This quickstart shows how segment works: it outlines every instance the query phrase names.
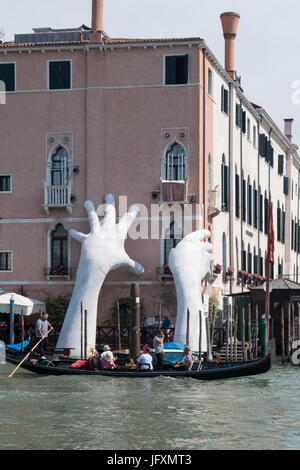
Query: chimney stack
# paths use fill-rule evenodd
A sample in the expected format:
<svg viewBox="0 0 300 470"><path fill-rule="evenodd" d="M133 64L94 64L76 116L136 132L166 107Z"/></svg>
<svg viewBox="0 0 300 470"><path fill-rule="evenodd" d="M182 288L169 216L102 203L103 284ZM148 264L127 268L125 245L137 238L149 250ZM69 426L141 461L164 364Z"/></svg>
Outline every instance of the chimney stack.
<svg viewBox="0 0 300 470"><path fill-rule="evenodd" d="M233 80L236 80L235 63L235 41L240 15L234 12L225 12L220 15L225 41L225 69L230 76L231 76Z"/></svg>
<svg viewBox="0 0 300 470"><path fill-rule="evenodd" d="M287 138L291 141L292 139L292 126L294 119L292 118L288 119L284 119L284 133Z"/></svg>
<svg viewBox="0 0 300 470"><path fill-rule="evenodd" d="M90 35L90 42L101 42L103 38L103 16L104 4L104 0L93 0L92 3L92 31Z"/></svg>

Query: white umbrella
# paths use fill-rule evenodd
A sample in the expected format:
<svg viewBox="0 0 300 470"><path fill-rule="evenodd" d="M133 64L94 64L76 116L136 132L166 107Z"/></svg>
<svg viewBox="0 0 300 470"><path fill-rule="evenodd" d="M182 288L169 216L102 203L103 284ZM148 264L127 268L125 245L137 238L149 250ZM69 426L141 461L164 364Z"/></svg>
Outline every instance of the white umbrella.
<svg viewBox="0 0 300 470"><path fill-rule="evenodd" d="M0 295L0 313L10 313L10 300L13 295L15 303L15 314L21 314L22 312L26 316L30 315L33 313L44 312L46 311L46 307L44 302L34 299L25 297L18 294L12 293L6 293Z"/></svg>

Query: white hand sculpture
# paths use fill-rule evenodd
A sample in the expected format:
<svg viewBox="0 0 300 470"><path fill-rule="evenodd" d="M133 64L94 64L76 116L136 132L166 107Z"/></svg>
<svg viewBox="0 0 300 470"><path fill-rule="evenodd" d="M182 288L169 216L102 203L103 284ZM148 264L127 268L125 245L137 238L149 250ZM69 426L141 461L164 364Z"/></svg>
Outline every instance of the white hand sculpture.
<svg viewBox="0 0 300 470"><path fill-rule="evenodd" d="M212 249L211 243L202 242L206 238L210 238L211 234L208 230L199 230L188 235L174 248L170 251L169 258L169 266L173 274L177 296L177 315L175 328L174 341L186 344L187 322L187 308L190 312L189 323L189 345L192 351L199 351L199 311L201 311L201 348L202 352L207 352L207 342L205 320L203 308L201 280L210 272L210 267L213 260Z"/></svg>
<svg viewBox="0 0 300 470"><path fill-rule="evenodd" d="M124 245L128 230L139 213L139 206L130 207L129 212L125 214L116 225L115 201L113 195L106 195L106 207L102 223L100 223L98 216L91 201L86 201L84 205L88 215L91 230L89 234L84 234L70 229L69 235L82 243L81 255L73 293L64 321L57 344L56 348L71 348L71 356L76 357L81 357L81 301L84 310L88 311L87 324L87 352L95 346L98 298L100 290L106 276L110 271L122 266L129 268L134 274L141 274L145 271L141 265L131 259L125 251Z"/></svg>

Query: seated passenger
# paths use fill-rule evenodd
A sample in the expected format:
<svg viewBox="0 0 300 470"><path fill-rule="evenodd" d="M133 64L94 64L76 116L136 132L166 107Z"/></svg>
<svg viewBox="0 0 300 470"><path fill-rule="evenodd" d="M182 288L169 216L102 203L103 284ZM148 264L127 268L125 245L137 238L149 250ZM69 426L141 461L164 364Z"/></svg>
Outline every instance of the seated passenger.
<svg viewBox="0 0 300 470"><path fill-rule="evenodd" d="M179 368L183 370L189 370L192 368L193 362L193 358L189 347L185 347L184 350L185 355L183 359L184 360L179 362L173 367Z"/></svg>
<svg viewBox="0 0 300 470"><path fill-rule="evenodd" d="M151 370L153 370L152 359L152 357L150 353L150 347L144 347L143 350L143 352L137 360L137 368L142 371Z"/></svg>
<svg viewBox="0 0 300 470"><path fill-rule="evenodd" d="M105 345L103 349L103 351L100 357L100 367L104 369L113 369L117 368L117 367L114 361L115 359L111 350L109 346L107 345Z"/></svg>

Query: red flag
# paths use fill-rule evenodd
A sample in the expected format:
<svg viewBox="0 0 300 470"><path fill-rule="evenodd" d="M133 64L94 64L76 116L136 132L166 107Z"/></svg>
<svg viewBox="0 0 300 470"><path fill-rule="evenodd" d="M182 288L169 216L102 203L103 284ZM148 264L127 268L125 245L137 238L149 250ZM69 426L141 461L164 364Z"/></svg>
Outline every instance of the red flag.
<svg viewBox="0 0 300 470"><path fill-rule="evenodd" d="M275 238L274 229L273 216L271 199L271 195L269 192L269 207L268 214L269 218L268 223L268 244L267 259L268 264L272 261L274 264L274 244Z"/></svg>

